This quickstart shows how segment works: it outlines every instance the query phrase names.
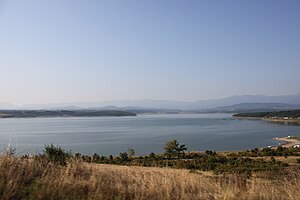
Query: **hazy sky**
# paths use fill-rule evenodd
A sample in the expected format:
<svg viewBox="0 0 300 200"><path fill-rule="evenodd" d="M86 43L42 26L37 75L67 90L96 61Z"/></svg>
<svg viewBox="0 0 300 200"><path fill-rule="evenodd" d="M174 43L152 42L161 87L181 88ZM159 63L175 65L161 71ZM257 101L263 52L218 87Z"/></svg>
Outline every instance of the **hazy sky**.
<svg viewBox="0 0 300 200"><path fill-rule="evenodd" d="M261 0L211 1L137 0L136 1L114 0L101 1L83 0L79 1L71 0L25 0L0 0L0 102L8 102L17 104L115 100L132 99L156 99L193 100L217 98L234 95L252 94L278 95L300 93L300 0Z"/></svg>

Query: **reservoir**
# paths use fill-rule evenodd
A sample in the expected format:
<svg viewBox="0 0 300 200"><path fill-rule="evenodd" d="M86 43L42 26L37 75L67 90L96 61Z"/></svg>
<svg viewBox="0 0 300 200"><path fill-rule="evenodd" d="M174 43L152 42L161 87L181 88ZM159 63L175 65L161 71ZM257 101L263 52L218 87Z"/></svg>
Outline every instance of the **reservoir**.
<svg viewBox="0 0 300 200"><path fill-rule="evenodd" d="M158 115L141 115L134 117L107 117L53 118L22 118L0 119L0 146L2 153L8 145L17 148L17 154L32 154L41 152L45 144L52 144L60 146L66 150L70 150L74 153L89 154L97 153L100 155L117 155L121 152L125 152L129 148L134 148L137 155L144 155L152 152L159 153L163 153L163 147L166 142L173 139L177 139L180 144L184 144L188 147L188 151L197 151L212 150L221 151L242 150L264 147L271 145L278 145L278 141L271 139L275 137L281 137L291 135L300 135L300 126L268 122L260 120L247 120L233 119L231 114L162 114Z"/></svg>

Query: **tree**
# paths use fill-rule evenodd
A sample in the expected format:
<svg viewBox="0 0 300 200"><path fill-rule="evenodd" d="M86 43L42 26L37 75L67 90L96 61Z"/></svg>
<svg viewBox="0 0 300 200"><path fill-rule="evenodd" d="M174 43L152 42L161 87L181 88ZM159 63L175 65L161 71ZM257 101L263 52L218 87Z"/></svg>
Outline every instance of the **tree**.
<svg viewBox="0 0 300 200"><path fill-rule="evenodd" d="M61 147L55 146L52 144L48 145L45 145L44 148L44 154L49 161L54 163L57 164L62 165L66 165L66 163L67 159L71 157L71 154L67 152L63 149Z"/></svg>
<svg viewBox="0 0 300 200"><path fill-rule="evenodd" d="M152 151L149 155L149 158L153 160L156 159L156 154L153 152Z"/></svg>
<svg viewBox="0 0 300 200"><path fill-rule="evenodd" d="M92 161L95 162L99 162L100 161L100 157L99 154L95 153L94 153L92 157Z"/></svg>
<svg viewBox="0 0 300 200"><path fill-rule="evenodd" d="M179 145L178 141L176 140L171 140L166 143L164 147L165 151L165 155L167 155L169 157L175 157L180 158L183 154L184 156L184 151L187 150L187 146L186 148L184 144L183 145Z"/></svg>
<svg viewBox="0 0 300 200"><path fill-rule="evenodd" d="M119 155L119 156L122 162L123 161L128 161L129 160L127 152L121 152Z"/></svg>

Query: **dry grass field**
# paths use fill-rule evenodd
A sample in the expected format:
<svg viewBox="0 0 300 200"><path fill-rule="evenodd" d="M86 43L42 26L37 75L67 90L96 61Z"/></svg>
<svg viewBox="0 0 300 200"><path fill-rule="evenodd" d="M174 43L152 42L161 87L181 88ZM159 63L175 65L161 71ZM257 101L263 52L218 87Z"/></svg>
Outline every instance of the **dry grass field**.
<svg viewBox="0 0 300 200"><path fill-rule="evenodd" d="M132 199L163 199L186 200L191 199L195 200L200 199L235 199L239 200L244 199L266 199L283 200L285 199L298 200L300 195L300 168L289 169L285 174L267 174L266 172L254 174L249 178L244 175L232 174L222 174L218 175L207 172L192 172L182 169L176 169L145 167L123 166L84 163L80 161L71 161L66 166L57 165L47 162L43 162L32 159L23 159L16 157L1 157L0 162L0 198L3 199L109 199L127 200Z"/></svg>

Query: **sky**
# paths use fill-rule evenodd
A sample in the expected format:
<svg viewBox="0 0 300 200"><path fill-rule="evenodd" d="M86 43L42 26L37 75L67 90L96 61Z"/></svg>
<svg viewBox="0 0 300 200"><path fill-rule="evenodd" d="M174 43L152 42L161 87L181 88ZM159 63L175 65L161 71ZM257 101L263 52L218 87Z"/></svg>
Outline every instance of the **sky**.
<svg viewBox="0 0 300 200"><path fill-rule="evenodd" d="M166 0L112 0L106 1L86 0L0 0L0 101L18 104L78 102L97 102L113 100L162 99L190 101L219 98L235 95L280 95L300 93L300 0L226 0L190 0L186 1Z"/></svg>

